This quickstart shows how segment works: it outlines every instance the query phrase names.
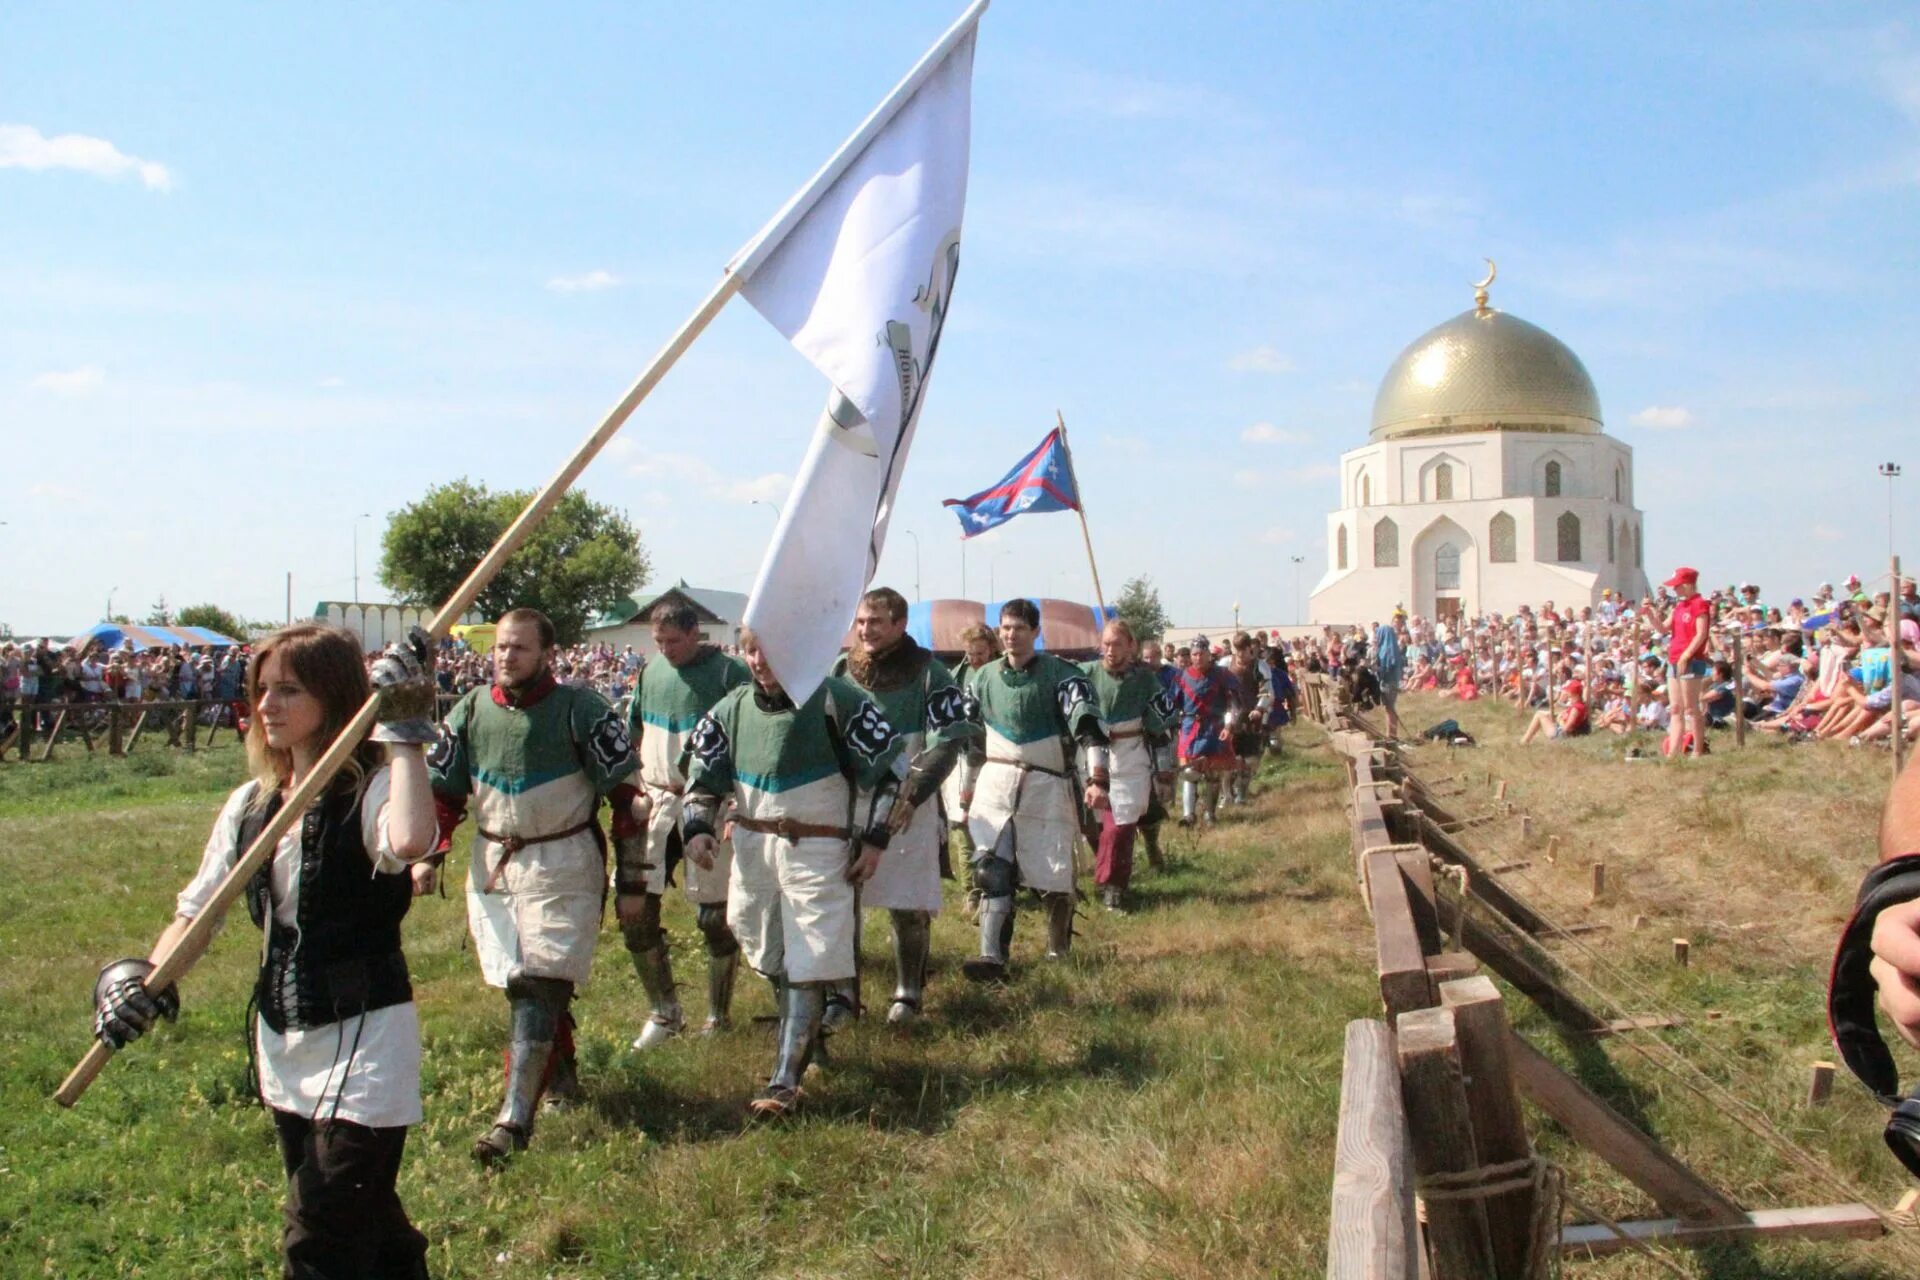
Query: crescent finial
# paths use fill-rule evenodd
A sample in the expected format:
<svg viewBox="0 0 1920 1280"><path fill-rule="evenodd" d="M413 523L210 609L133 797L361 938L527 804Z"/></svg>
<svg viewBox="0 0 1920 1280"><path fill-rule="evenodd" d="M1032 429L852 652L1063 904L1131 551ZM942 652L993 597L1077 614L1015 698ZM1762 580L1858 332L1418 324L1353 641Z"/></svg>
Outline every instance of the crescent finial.
<svg viewBox="0 0 1920 1280"><path fill-rule="evenodd" d="M1488 287L1493 283L1497 276L1497 266L1492 258L1485 258L1489 270L1483 280L1474 283L1476 308L1483 312L1488 310Z"/></svg>

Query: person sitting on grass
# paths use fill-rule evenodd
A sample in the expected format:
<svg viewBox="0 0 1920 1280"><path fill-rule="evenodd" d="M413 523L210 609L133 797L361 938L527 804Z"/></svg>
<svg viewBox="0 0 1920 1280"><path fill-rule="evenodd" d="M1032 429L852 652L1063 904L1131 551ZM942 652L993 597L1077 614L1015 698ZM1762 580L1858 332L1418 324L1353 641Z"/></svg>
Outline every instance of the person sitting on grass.
<svg viewBox="0 0 1920 1280"><path fill-rule="evenodd" d="M1616 735L1624 735L1634 727L1632 711L1624 690L1622 678L1616 673L1602 677L1601 686L1594 699L1600 703L1601 709L1593 718L1593 723L1596 728L1604 729Z"/></svg>
<svg viewBox="0 0 1920 1280"><path fill-rule="evenodd" d="M1569 680L1561 689L1558 696L1560 710L1557 718L1545 709L1535 711L1520 741L1522 745L1528 745L1544 733L1551 739L1586 735L1590 730L1588 706L1585 700L1582 683L1578 680Z"/></svg>

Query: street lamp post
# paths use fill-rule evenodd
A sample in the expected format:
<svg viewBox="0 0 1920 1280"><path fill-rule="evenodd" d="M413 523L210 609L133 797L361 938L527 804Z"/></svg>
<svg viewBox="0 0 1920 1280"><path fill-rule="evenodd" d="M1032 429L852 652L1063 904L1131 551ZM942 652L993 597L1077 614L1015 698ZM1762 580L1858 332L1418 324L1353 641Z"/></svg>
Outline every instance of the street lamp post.
<svg viewBox="0 0 1920 1280"><path fill-rule="evenodd" d="M920 560L920 545L916 532L909 530L901 530L904 534L914 540L915 554L915 601L918 602L922 599L921 588Z"/></svg>
<svg viewBox="0 0 1920 1280"><path fill-rule="evenodd" d="M773 511L777 524L781 518L781 509L777 504L769 500L755 499L750 499L750 505L760 505L767 506Z"/></svg>
<svg viewBox="0 0 1920 1280"><path fill-rule="evenodd" d="M1297 554L1290 557L1295 568L1296 580L1296 614L1295 622L1298 626L1304 621L1302 612L1301 591L1302 567L1305 559L1304 555Z"/></svg>
<svg viewBox="0 0 1920 1280"><path fill-rule="evenodd" d="M354 518L353 527L353 603L360 604L360 579L358 563L358 526L360 521L371 518L370 513L361 513Z"/></svg>
<svg viewBox="0 0 1920 1280"><path fill-rule="evenodd" d="M1240 627L1240 618L1241 606L1239 600L1232 603L1233 625L1234 631L1237 633Z"/></svg>
<svg viewBox="0 0 1920 1280"><path fill-rule="evenodd" d="M106 602L106 609L103 621L111 621L113 617L112 603L114 594L118 591L118 586L111 587L107 595Z"/></svg>
<svg viewBox="0 0 1920 1280"><path fill-rule="evenodd" d="M1902 675L1900 620L1901 576L1899 558L1895 551L1894 534L1894 482L1900 475L1902 470L1899 464L1889 461L1879 465L1878 473L1888 481L1888 520L1890 569L1891 575L1887 621L1893 711L1890 717L1893 772L1897 779L1903 767L1905 750L1902 716L1900 710Z"/></svg>

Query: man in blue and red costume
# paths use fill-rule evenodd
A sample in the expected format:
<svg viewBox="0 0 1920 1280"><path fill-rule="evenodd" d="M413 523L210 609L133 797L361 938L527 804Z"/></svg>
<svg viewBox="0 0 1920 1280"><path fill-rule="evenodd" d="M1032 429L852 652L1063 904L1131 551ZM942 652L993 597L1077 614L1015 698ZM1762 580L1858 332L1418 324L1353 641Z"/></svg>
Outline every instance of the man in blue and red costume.
<svg viewBox="0 0 1920 1280"><path fill-rule="evenodd" d="M1198 813L1209 826L1216 818L1222 780L1230 776L1236 767L1230 723L1238 687L1232 673L1217 665L1210 641L1203 635L1193 637L1191 664L1179 672L1175 683L1176 709L1181 720L1176 746L1181 773L1181 826L1192 826Z"/></svg>
<svg viewBox="0 0 1920 1280"><path fill-rule="evenodd" d="M495 637L493 685L472 690L449 712L427 762L441 829L441 858L472 797L477 827L467 888L468 919L484 978L508 996L511 1026L503 1104L491 1128L474 1144L474 1158L490 1165L526 1147L543 1092L558 1099L577 1094L570 1000L589 975L607 886L605 842L595 815L603 797L611 803L617 913L623 924L637 918L648 902L644 832L635 812L637 764L625 720L593 690L559 685L552 674L555 638L552 622L534 609L513 609L500 619Z"/></svg>

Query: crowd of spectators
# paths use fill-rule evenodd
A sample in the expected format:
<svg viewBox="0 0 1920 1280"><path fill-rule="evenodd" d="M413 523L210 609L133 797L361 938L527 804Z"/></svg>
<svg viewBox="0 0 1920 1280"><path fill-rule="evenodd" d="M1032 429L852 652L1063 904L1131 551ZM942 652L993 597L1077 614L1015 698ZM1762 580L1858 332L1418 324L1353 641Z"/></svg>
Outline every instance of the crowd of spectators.
<svg viewBox="0 0 1920 1280"><path fill-rule="evenodd" d="M1428 692L1449 700L1503 699L1530 714L1524 740L1591 733L1663 733L1662 751L1707 754L1707 729L1723 728L1741 714L1752 729L1800 740L1828 739L1862 745L1890 738L1897 706L1904 737L1920 732L1920 595L1912 578L1876 594L1851 577L1840 590L1825 582L1809 596L1772 606L1754 582L1701 593L1693 570L1681 569L1653 595L1634 603L1606 593L1598 605L1558 608L1553 602L1449 622L1399 612L1371 632L1335 627L1293 645L1294 657L1305 668L1349 677L1362 668L1377 679L1392 647L1401 650L1397 690ZM1896 643L1901 677L1897 693L1891 677ZM1394 640L1382 655L1382 632Z"/></svg>
<svg viewBox="0 0 1920 1280"><path fill-rule="evenodd" d="M45 638L34 641L0 641L0 704L133 702L171 700L234 700L240 698L246 658L244 648L151 648L137 652L129 646L111 649L97 642L79 650L58 646Z"/></svg>

